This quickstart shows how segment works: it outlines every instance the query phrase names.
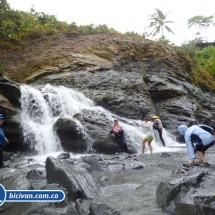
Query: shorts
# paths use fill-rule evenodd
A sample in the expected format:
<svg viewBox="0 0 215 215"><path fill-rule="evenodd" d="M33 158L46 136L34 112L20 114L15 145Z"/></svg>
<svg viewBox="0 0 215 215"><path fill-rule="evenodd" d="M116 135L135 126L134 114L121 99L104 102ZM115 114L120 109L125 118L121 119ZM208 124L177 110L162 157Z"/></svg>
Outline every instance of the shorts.
<svg viewBox="0 0 215 215"><path fill-rule="evenodd" d="M148 141L152 141L154 139L152 135L148 135L144 138L147 139Z"/></svg>
<svg viewBox="0 0 215 215"><path fill-rule="evenodd" d="M214 141L212 142L211 143L207 145L199 144L196 145L196 151L205 151L209 148L214 145Z"/></svg>

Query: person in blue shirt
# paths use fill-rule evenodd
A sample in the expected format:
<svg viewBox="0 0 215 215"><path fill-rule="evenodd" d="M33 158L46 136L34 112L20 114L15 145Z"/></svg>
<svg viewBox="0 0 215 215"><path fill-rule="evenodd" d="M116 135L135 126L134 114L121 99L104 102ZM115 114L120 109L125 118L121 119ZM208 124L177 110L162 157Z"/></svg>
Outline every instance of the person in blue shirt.
<svg viewBox="0 0 215 215"><path fill-rule="evenodd" d="M191 161L190 159L189 164L193 164L196 157L196 153L199 155L200 159L199 163L200 161L202 163L206 166L209 166L205 159L205 151L209 148L214 145L215 137L211 134L214 134L214 130L212 127L205 125L194 125L188 128L186 125L180 125L178 128L178 130L179 134L183 135L185 140L186 145ZM196 143L196 145L193 144Z"/></svg>
<svg viewBox="0 0 215 215"><path fill-rule="evenodd" d="M0 116L0 168L2 167L3 163L3 149L6 144L9 143L9 142L5 136L4 132L2 128L2 126L4 121L4 117L1 113Z"/></svg>

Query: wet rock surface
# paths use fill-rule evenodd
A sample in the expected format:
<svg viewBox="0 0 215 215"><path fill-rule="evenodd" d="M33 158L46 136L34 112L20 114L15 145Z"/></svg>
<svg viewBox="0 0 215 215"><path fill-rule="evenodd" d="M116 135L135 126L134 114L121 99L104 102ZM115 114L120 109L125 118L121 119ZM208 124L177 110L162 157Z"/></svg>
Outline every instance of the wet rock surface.
<svg viewBox="0 0 215 215"><path fill-rule="evenodd" d="M182 214L213 214L215 211L215 202L213 186L215 182L214 179L215 172L213 167L206 168L199 166L190 167L186 168L181 167L180 170L176 171L171 178L165 180L158 185L156 194L157 198L157 202L167 213Z"/></svg>
<svg viewBox="0 0 215 215"><path fill-rule="evenodd" d="M1 214L45 214L81 214L85 215L96 214L107 214L114 215L118 214L133 215L147 215L151 214L162 215L167 214L172 215L183 214L187 215L194 214L204 215L213 214L215 201L213 188L215 172L215 169L201 166L195 166L191 167L184 165L189 159L186 150L182 149L177 152L162 153L162 155L172 155L170 156L163 156L159 153L150 154L131 154L121 153L113 155L98 154L90 155L83 155L78 158L74 158L72 153L69 158L67 153L60 154L58 158L48 157L45 165L41 166L34 158L25 158L21 155L15 158L10 167L1 169L0 174L0 183L7 189L24 189L63 190L66 196L63 202L25 203L4 203ZM66 181L66 178L76 183L75 187L86 195L77 196L77 192L73 193L71 199L71 186L66 186L71 183L61 183ZM214 154L215 151L213 147L206 153L206 157L209 163L215 163ZM93 187L92 183L96 184L96 196L92 189ZM90 184L86 181L84 175L91 179ZM58 176L61 179L55 181ZM93 198L85 198L90 196Z"/></svg>
<svg viewBox="0 0 215 215"><path fill-rule="evenodd" d="M97 197L98 195L99 190L94 181L91 175L83 168L78 168L78 167L61 161L61 160L50 157L48 157L46 161L47 182L50 183L57 183L64 187L68 190L68 195L70 199L74 201L75 200L79 198L92 199Z"/></svg>

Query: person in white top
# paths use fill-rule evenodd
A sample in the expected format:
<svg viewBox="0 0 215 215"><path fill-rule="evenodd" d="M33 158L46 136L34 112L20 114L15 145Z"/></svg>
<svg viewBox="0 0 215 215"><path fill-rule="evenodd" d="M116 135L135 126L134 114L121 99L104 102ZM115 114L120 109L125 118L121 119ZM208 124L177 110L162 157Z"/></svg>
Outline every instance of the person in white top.
<svg viewBox="0 0 215 215"><path fill-rule="evenodd" d="M153 126L152 128L153 122L150 121L149 118L145 117L144 120L144 121L146 124L140 126L147 128L147 133L145 138L143 139L142 144L142 154L144 154L145 147L145 143L148 142L148 146L151 154L152 154L152 148L151 143L154 138L153 135Z"/></svg>

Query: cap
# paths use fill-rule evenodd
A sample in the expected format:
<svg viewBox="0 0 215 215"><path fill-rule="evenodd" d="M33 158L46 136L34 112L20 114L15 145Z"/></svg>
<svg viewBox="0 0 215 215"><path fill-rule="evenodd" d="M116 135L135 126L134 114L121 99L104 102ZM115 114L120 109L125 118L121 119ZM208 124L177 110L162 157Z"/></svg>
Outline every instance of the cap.
<svg viewBox="0 0 215 215"><path fill-rule="evenodd" d="M115 117L114 121L118 121L117 117L116 119Z"/></svg>
<svg viewBox="0 0 215 215"><path fill-rule="evenodd" d="M156 119L160 117L159 116L153 116L152 119Z"/></svg>
<svg viewBox="0 0 215 215"><path fill-rule="evenodd" d="M3 114L0 114L0 119L4 119L4 118Z"/></svg>

